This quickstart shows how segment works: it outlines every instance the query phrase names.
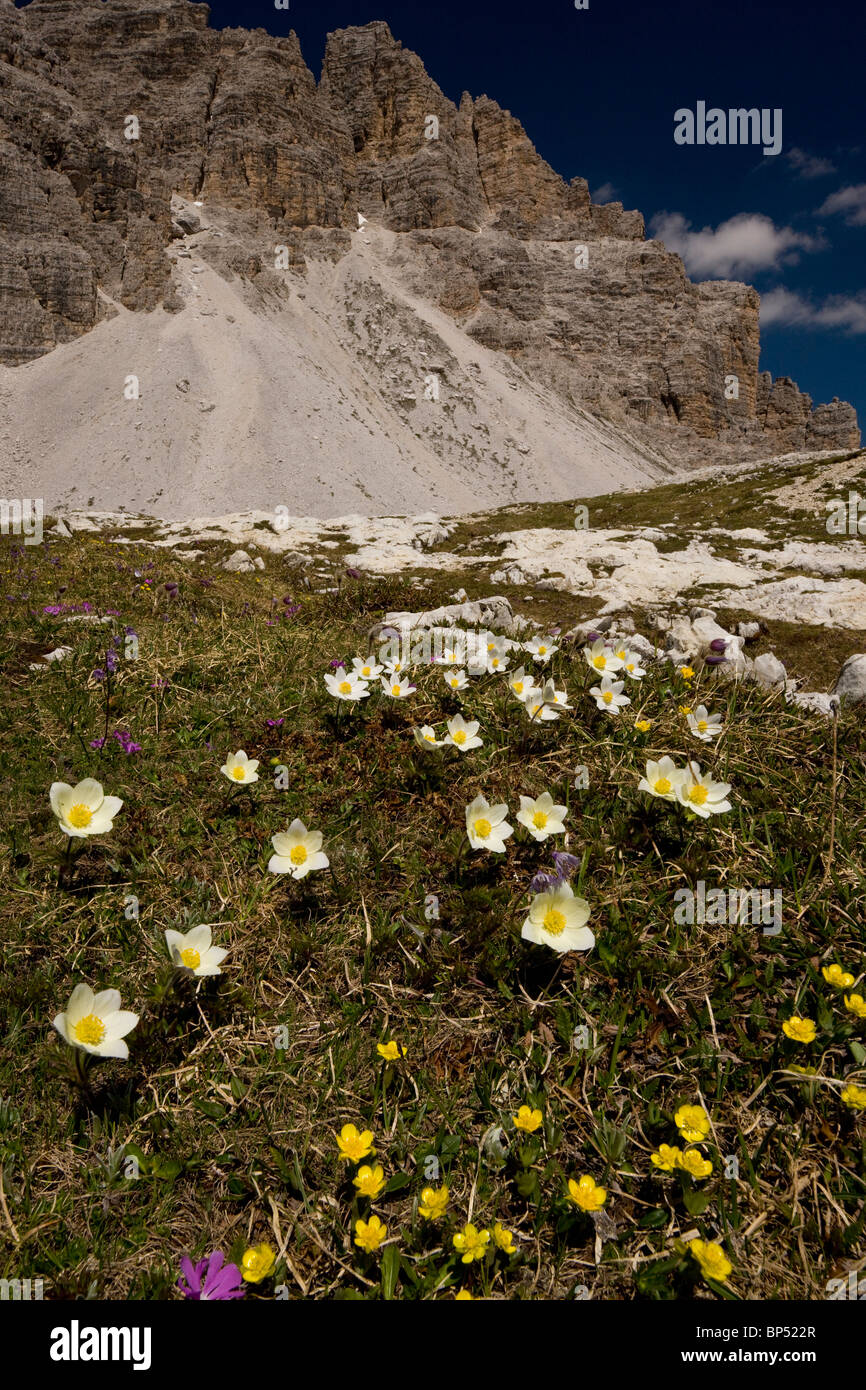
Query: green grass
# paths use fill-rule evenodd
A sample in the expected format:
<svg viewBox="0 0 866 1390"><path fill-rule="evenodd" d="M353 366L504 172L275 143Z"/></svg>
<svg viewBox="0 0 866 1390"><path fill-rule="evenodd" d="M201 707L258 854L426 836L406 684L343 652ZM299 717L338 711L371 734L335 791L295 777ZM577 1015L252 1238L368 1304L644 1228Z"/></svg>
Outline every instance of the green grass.
<svg viewBox="0 0 866 1390"><path fill-rule="evenodd" d="M651 671L618 721L596 711L580 651L557 654L553 669L575 709L560 721L534 730L496 676L474 680L458 701L433 667L417 671L413 698L336 707L321 679L333 659L365 654L366 633L386 610L418 607L418 592L403 580L346 582L337 596L294 590L284 577L208 575L152 548L78 539L22 550L3 545L0 665L5 686L0 992L4 1045L0 1091L0 1262L3 1277L43 1277L48 1297L171 1298L181 1256L221 1248L233 1257L260 1239L281 1252L276 1276L249 1292L267 1298L283 1283L290 1297L451 1298L460 1287L493 1298L715 1298L824 1298L826 1283L864 1259L864 1117L839 1101L845 1081L866 1085L866 1029L820 975L824 963L863 971L865 759L861 717L840 718L835 780L831 724L703 672L693 695L726 714L719 747L695 744L678 709L687 692L667 667ZM518 797L547 789L570 807L567 824L597 943L591 954L562 956L520 941L531 876L551 859L519 829L502 857L469 851L463 809L479 791L517 811ZM99 1062L86 1090L69 1080L66 1049L50 1024L78 981L114 988L141 1017L126 1061ZM733 812L705 824L636 792L647 756L695 757L732 785ZM781 888L784 930L775 938L750 925L676 925L674 892L703 879L708 886ZM110 835L87 842L60 883L64 842L48 806L49 784L93 775L125 802ZM373 1207L389 1229L386 1251L370 1257L352 1245L353 1220L369 1213L337 1158L334 1134L347 1121L372 1130L389 1185ZM703 1184L654 1170L649 1153L678 1139L673 1114L683 1101L707 1106L713 1175ZM203 922L230 951L222 976L196 987L172 977L162 933ZM297 883L266 873L271 837L297 816L323 833L332 868ZM480 721L484 747L464 755L417 751L411 726L442 721L459 708ZM451 1240L470 1215L475 1224L512 1230L519 1252L461 1265ZM694 1234L721 1242L734 1267L727 1287L706 1284L683 1242ZM128 626L139 636L138 659L120 661L110 693L90 673L105 664L105 642ZM594 1220L565 1201L565 1182L587 1172L609 1190L603 1215ZM259 783L233 789L218 767L238 747L261 760ZM446 1219L425 1226L416 1202L435 1174L451 1188ZM86 602L118 613L107 624L65 623L42 606ZM795 1011L817 1020L817 1042L799 1047L783 1037L780 1023ZM509 1119L524 1102L543 1110L543 1128L521 1139ZM38 674L26 669L35 652L68 641L72 657ZM114 739L98 751L106 721L143 745L128 758ZM394 1037L407 1048L404 1062L386 1069L375 1046ZM291 621L268 625L288 586L301 610ZM490 1153L483 1137L501 1125L511 1141L504 1159ZM456 579L435 582L423 603L443 602ZM632 728L638 708L655 721L648 736ZM288 769L288 790L275 789L273 760Z"/></svg>

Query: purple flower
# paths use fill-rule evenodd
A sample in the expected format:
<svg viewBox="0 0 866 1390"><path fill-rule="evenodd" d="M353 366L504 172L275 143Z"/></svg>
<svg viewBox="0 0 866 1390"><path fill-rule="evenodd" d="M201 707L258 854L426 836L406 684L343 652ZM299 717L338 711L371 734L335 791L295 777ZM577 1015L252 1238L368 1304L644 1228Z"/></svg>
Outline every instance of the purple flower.
<svg viewBox="0 0 866 1390"><path fill-rule="evenodd" d="M554 851L553 856L555 870L561 881L571 877L576 870L579 869L581 861L575 856L564 851Z"/></svg>
<svg viewBox="0 0 866 1390"><path fill-rule="evenodd" d="M95 668L91 674L92 678L97 681L103 681L106 676L106 671L100 668Z"/></svg>
<svg viewBox="0 0 866 1390"><path fill-rule="evenodd" d="M709 645L709 650L715 654L725 654L727 643L725 639L718 638L711 641Z"/></svg>
<svg viewBox="0 0 866 1390"><path fill-rule="evenodd" d="M177 1281L177 1286L187 1299L204 1301L226 1301L244 1296L246 1291L240 1271L235 1264L224 1264L225 1257L222 1251L216 1251L194 1265L188 1256L181 1260L181 1274Z"/></svg>
<svg viewBox="0 0 866 1390"><path fill-rule="evenodd" d="M43 613L54 616L61 614L64 610L64 605L60 604L55 605L48 605L43 607Z"/></svg>
<svg viewBox="0 0 866 1390"><path fill-rule="evenodd" d="M562 879L555 873L540 871L534 875L529 886L529 891L533 893L541 893L557 886L561 883Z"/></svg>
<svg viewBox="0 0 866 1390"><path fill-rule="evenodd" d="M329 663L332 669L338 669L346 666L346 661L343 659L335 659Z"/></svg>
<svg viewBox="0 0 866 1390"><path fill-rule="evenodd" d="M89 746L95 749L101 749L104 745L106 740L103 738L98 738L91 741L90 742Z"/></svg>
<svg viewBox="0 0 866 1390"><path fill-rule="evenodd" d="M601 637L604 635L596 631L593 631L587 634L586 641L590 644L592 644Z"/></svg>
<svg viewBox="0 0 866 1390"><path fill-rule="evenodd" d="M707 666L717 666L726 663L726 657L721 655L711 655L704 659Z"/></svg>
<svg viewBox="0 0 866 1390"><path fill-rule="evenodd" d="M345 572L348 578L359 580L361 579L361 572L355 567L346 567Z"/></svg>
<svg viewBox="0 0 866 1390"><path fill-rule="evenodd" d="M282 727L285 718L281 718L277 719L267 719L265 722L267 727L272 728Z"/></svg>

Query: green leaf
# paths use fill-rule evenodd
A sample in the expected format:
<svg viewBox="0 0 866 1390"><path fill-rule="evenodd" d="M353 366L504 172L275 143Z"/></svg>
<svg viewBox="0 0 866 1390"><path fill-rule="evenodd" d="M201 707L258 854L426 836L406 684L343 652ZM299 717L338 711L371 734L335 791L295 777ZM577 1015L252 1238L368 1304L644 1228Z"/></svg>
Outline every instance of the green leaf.
<svg viewBox="0 0 866 1390"><path fill-rule="evenodd" d="M208 1117L216 1120L221 1119L225 1116L226 1110L224 1106L216 1102L197 1099L194 1103L197 1109L202 1113Z"/></svg>
<svg viewBox="0 0 866 1390"><path fill-rule="evenodd" d="M382 1290L384 1299L389 1301L393 1298L400 1269L401 1259L399 1247L395 1245L385 1247L382 1260Z"/></svg>

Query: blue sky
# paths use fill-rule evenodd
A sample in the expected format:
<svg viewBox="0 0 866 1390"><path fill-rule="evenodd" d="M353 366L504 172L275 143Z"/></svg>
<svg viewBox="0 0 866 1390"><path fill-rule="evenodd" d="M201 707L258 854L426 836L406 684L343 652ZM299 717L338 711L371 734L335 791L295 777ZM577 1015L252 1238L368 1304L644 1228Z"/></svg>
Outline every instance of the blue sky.
<svg viewBox="0 0 866 1390"><path fill-rule="evenodd" d="M765 4L757 0L675 0L671 3L631 0L589 0L589 9L576 11L573 0L470 0L360 0L290 0L290 9L214 0L210 23L297 32L306 62L318 76L327 32L384 18L405 47L415 50L446 95L458 102L463 90L492 97L520 119L540 153L563 177L585 176L593 190L642 211L649 227L684 258L693 278L734 278L754 284L764 297L761 367L792 378L819 403L837 395L854 403L866 434L866 82L862 73L866 31L862 4L849 0ZM722 109L753 107L782 110L782 150L766 158L758 145L676 145L673 113L699 103Z"/></svg>

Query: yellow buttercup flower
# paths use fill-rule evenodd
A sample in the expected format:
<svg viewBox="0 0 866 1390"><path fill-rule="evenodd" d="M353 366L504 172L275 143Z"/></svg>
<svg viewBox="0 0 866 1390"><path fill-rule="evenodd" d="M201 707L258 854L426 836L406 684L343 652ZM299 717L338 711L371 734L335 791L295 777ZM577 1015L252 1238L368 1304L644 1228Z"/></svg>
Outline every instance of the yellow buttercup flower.
<svg viewBox="0 0 866 1390"><path fill-rule="evenodd" d="M358 1219L355 1224L355 1233L354 1243L366 1252L371 1254L375 1252L387 1237L387 1228L375 1214L366 1222L362 1219Z"/></svg>
<svg viewBox="0 0 866 1390"><path fill-rule="evenodd" d="M515 1246L513 1234L502 1227L501 1223L497 1221L492 1228L492 1234L495 1245L506 1254L510 1255L515 1253Z"/></svg>
<svg viewBox="0 0 866 1390"><path fill-rule="evenodd" d="M733 1267L719 1244L711 1242L705 1242L699 1239L693 1239L688 1243L690 1252L698 1262L704 1276L721 1283L726 1283Z"/></svg>
<svg viewBox="0 0 866 1390"><path fill-rule="evenodd" d="M455 1301L474 1301L473 1295L467 1289L461 1289L455 1296Z"/></svg>
<svg viewBox="0 0 866 1390"><path fill-rule="evenodd" d="M710 1176L713 1170L711 1161L705 1159L699 1149L689 1148L681 1155L678 1166L687 1172L695 1179L699 1180Z"/></svg>
<svg viewBox="0 0 866 1390"><path fill-rule="evenodd" d="M844 996L844 1002L846 1009L857 1017L862 1019L866 1019L866 1000L861 994L853 993L854 994Z"/></svg>
<svg viewBox="0 0 866 1390"><path fill-rule="evenodd" d="M710 1126L709 1118L701 1106L690 1105L686 1104L679 1107L674 1116L674 1121L682 1137L689 1143L697 1143L703 1140L709 1134Z"/></svg>
<svg viewBox="0 0 866 1390"><path fill-rule="evenodd" d="M606 1200L607 1194L606 1189L596 1184L591 1176L584 1175L577 1181L569 1178L568 1185L568 1196L582 1211L593 1212L601 1209Z"/></svg>
<svg viewBox="0 0 866 1390"><path fill-rule="evenodd" d="M381 1192L385 1184L385 1177L382 1165L378 1164L373 1167L365 1165L360 1168L353 1179L353 1183L360 1195L374 1200Z"/></svg>
<svg viewBox="0 0 866 1390"><path fill-rule="evenodd" d="M446 1184L437 1190L431 1187L426 1187L422 1190L421 1201L418 1208L419 1214L424 1220L434 1221L440 1219L444 1215L449 1199L449 1189Z"/></svg>
<svg viewBox="0 0 866 1390"><path fill-rule="evenodd" d="M679 668L681 677L686 681L691 681L695 675L694 669L687 665L684 665Z"/></svg>
<svg viewBox="0 0 866 1390"><path fill-rule="evenodd" d="M394 1062L405 1056L405 1049L395 1041L391 1040L387 1044L377 1044L377 1052L382 1059L389 1062Z"/></svg>
<svg viewBox="0 0 866 1390"><path fill-rule="evenodd" d="M360 1132L354 1124L348 1124L344 1126L336 1137L340 1155L343 1160L357 1163L362 1159L374 1153L372 1132L368 1130Z"/></svg>
<svg viewBox="0 0 866 1390"><path fill-rule="evenodd" d="M471 1223L466 1223L462 1231L453 1236L453 1246L461 1255L462 1263L469 1264L484 1257L490 1240L490 1231L486 1229L479 1230Z"/></svg>
<svg viewBox="0 0 866 1390"><path fill-rule="evenodd" d="M641 719L636 721L635 720L634 728L641 733L645 733L650 731L652 727L652 721L645 719Z"/></svg>
<svg viewBox="0 0 866 1390"><path fill-rule="evenodd" d="M276 1264L276 1255L270 1246L266 1243L262 1243L256 1246L248 1248L244 1253L241 1260L241 1272L244 1280L253 1283L259 1283L272 1274Z"/></svg>
<svg viewBox="0 0 866 1390"><path fill-rule="evenodd" d="M782 1030L789 1039L799 1042L806 1043L812 1042L816 1036L816 1024L811 1020L795 1015L783 1022Z"/></svg>
<svg viewBox="0 0 866 1390"><path fill-rule="evenodd" d="M692 707L684 704L679 706L679 711L682 715L687 716L692 713Z"/></svg>
<svg viewBox="0 0 866 1390"><path fill-rule="evenodd" d="M866 1109L866 1088L861 1087L853 1083L848 1083L841 1093L840 1097L843 1102L852 1109L861 1110Z"/></svg>
<svg viewBox="0 0 866 1390"><path fill-rule="evenodd" d="M855 977L848 972L844 971L836 962L822 968L822 975L826 982L837 988L844 989L849 989L854 983Z"/></svg>
<svg viewBox="0 0 866 1390"><path fill-rule="evenodd" d="M532 1109L526 1104L520 1106L518 1112L512 1117L515 1128L528 1133L533 1133L540 1127L543 1121L542 1111L538 1109Z"/></svg>
<svg viewBox="0 0 866 1390"><path fill-rule="evenodd" d="M671 1172L679 1166L683 1151L678 1147L661 1144L657 1152L651 1154L651 1163L664 1172Z"/></svg>

